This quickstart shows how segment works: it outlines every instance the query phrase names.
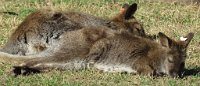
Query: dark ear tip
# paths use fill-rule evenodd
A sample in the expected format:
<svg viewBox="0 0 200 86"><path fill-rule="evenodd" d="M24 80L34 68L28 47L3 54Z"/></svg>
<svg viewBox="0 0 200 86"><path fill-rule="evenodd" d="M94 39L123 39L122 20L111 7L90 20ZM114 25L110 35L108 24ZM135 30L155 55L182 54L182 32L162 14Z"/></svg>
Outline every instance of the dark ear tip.
<svg viewBox="0 0 200 86"><path fill-rule="evenodd" d="M189 33L184 37L188 39L186 40L190 40L194 37L194 33L191 32Z"/></svg>
<svg viewBox="0 0 200 86"><path fill-rule="evenodd" d="M132 6L137 6L137 3L133 3Z"/></svg>
<svg viewBox="0 0 200 86"><path fill-rule="evenodd" d="M138 4L134 3L130 6L129 6L125 14L125 16L124 16L126 20L132 18L132 15L136 12L137 8L137 5Z"/></svg>
<svg viewBox="0 0 200 86"><path fill-rule="evenodd" d="M193 37L194 35L193 31L192 33L191 31L188 35L188 36Z"/></svg>
<svg viewBox="0 0 200 86"><path fill-rule="evenodd" d="M134 3L129 7L132 7L137 8L137 5L138 4Z"/></svg>
<svg viewBox="0 0 200 86"><path fill-rule="evenodd" d="M165 34L161 32L158 33L159 38L161 36L165 36Z"/></svg>

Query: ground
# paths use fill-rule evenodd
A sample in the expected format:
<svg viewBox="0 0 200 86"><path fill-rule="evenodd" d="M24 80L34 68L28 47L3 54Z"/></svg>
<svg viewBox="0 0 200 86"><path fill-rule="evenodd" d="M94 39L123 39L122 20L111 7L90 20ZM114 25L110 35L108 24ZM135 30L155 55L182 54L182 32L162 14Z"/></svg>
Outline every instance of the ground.
<svg viewBox="0 0 200 86"><path fill-rule="evenodd" d="M185 73L188 75L181 79L177 78L175 79L168 77L159 77L155 78L147 76L139 75L126 74L114 73L102 73L98 71L94 70L70 71L58 71L52 70L51 72L45 73L26 76L22 76L14 77L10 72L12 68L12 64L0 63L0 85L15 86L19 85L20 86L46 86L50 85L55 86L61 86L65 85L70 86L96 86L100 85L107 86L118 86L139 85L146 86L150 85L161 86L196 86L200 84L200 52L200 6L192 5L171 4L167 3L153 3L145 2L142 0L88 0L0 0L0 45L3 46L6 42L9 36L13 31L23 20L27 15L36 10L41 9L69 10L71 10L91 14L100 17L105 18L109 18L118 13L121 4L137 2L139 7L135 15L135 16L143 25L147 33L152 34L156 34L159 32L163 32L168 35L168 36L178 40L180 37L185 35L190 32L196 33L193 39L188 48L188 56L186 60L186 66L187 70ZM4 14L5 11L15 12L19 15Z"/></svg>

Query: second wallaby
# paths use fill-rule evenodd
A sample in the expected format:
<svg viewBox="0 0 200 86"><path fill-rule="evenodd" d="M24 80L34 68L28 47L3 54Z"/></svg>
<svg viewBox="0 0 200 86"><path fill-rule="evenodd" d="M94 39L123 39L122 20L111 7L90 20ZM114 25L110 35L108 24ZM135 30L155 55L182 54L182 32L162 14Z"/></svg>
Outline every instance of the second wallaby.
<svg viewBox="0 0 200 86"><path fill-rule="evenodd" d="M186 51L187 47L194 35L193 33L189 33L189 34L185 36L186 40L176 41L168 37L164 34L160 32L158 35L159 37L160 43L158 43L149 39L134 35L129 34L125 31L115 31L107 29L103 27L101 29L92 27L93 28L84 28L76 31L72 31L68 33L64 33L61 37L56 43L55 47L51 49L47 49L45 52L35 55L23 56L7 54L1 52L0 55L5 55L0 57L1 58L18 61L25 61L18 66L15 66L13 71L15 75L24 75L37 72L41 72L52 69L65 70L73 70L88 69L92 68L104 71L105 72L126 72L135 74L154 75L168 75L172 77L177 77L180 73L184 64L186 57ZM44 53L46 52L52 52L50 53Z"/></svg>
<svg viewBox="0 0 200 86"><path fill-rule="evenodd" d="M131 5L125 4L122 8L121 12L117 15L110 19L104 19L87 14L78 12L65 12L61 11L45 10L40 10L33 13L26 17L24 21L21 23L8 40L8 42L2 48L0 51L8 53L13 54L23 55L24 56L37 54L42 52L54 45L55 41L59 41L58 40L63 33L81 29L86 27L105 27L109 29L116 30L127 30L127 32L144 37L147 37L141 24L137 21L135 17L133 16L137 9L137 4L135 3Z"/></svg>

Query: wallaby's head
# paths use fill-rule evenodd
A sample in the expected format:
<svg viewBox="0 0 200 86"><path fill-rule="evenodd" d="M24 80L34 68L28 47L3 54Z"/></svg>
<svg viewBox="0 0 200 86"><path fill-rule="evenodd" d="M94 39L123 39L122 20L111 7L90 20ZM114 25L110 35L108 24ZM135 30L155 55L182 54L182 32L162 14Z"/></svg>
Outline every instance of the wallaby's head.
<svg viewBox="0 0 200 86"><path fill-rule="evenodd" d="M137 4L135 3L131 4L133 5L125 4L124 4L120 10L119 15L115 16L112 21L111 24L112 22L115 26L116 24L116 27L122 27L134 34L137 35L142 36L146 36L146 35L142 26L136 19L133 15L134 15L137 9Z"/></svg>
<svg viewBox="0 0 200 86"><path fill-rule="evenodd" d="M187 55L186 54L187 47L194 35L193 33L190 33L185 36L183 40L175 41L172 39L171 39L164 34L160 32L158 35L160 39L160 42L163 47L169 48L169 50L167 54L166 55L163 60L164 60L162 64L162 68L161 68L164 72L166 74L172 76L170 77L175 77L179 76L180 77L185 65L185 60Z"/></svg>

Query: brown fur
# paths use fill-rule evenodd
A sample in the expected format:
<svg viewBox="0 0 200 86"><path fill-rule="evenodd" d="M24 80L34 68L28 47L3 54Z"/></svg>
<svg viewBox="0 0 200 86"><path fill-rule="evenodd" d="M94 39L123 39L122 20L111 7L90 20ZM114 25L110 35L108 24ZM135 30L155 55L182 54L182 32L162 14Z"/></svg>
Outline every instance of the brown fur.
<svg viewBox="0 0 200 86"><path fill-rule="evenodd" d="M134 35L138 35L143 37L147 37L142 26L141 25L133 16L133 15L137 9L137 4L133 3L129 8L128 4L126 8L123 8L125 12L123 12L111 19L104 19L87 14L76 12L66 12L47 10L43 10L37 11L29 15L19 26L14 32L11 36L8 41L5 45L1 50L2 52L11 53L9 54L28 55L32 55L40 53L53 45L56 40L57 42L59 38L63 33L81 29L86 27L105 27L109 29L116 30L127 30L128 33L132 33Z"/></svg>
<svg viewBox="0 0 200 86"><path fill-rule="evenodd" d="M143 74L152 75L159 75L166 74L176 78L181 69L186 57L186 49L193 36L192 32L186 36L187 40L185 41L177 42L171 39L165 35L159 32L160 39L160 43L151 40L145 33L142 27L136 20L132 15L134 14L137 8L137 4L131 4L133 5L124 8L124 12L122 12L111 20L106 20L86 14L79 13L75 12L57 12L48 10L42 11L38 11L28 16L21 24L11 36L8 42L3 48L0 53L0 61L9 61L24 62L18 66L15 66L13 72L17 75L21 74L25 75L31 73L39 72L51 69L68 70L74 70L90 68L96 68L100 70L111 72L126 72ZM105 69L104 66L109 66Z"/></svg>
<svg viewBox="0 0 200 86"><path fill-rule="evenodd" d="M165 74L169 75L173 77L177 77L180 72L182 64L185 60L186 49L193 36L193 33L191 33L186 36L188 39L184 41L177 42L171 39L162 33L159 33L160 43L158 43L149 39L144 38L137 36L129 34L123 31L122 32L110 30L105 28L100 28L102 29L91 27L93 28L85 28L78 30L65 33L62 35L61 39L57 42L59 46L55 45L55 50L49 49L45 51L53 53L42 53L37 55L27 56L15 56L16 59L27 58L24 63L19 66L14 66L14 73L17 75L21 74L25 75L30 73L39 72L52 69L67 70L77 70L81 69L94 68L108 72L123 72L136 73L148 75L161 75ZM9 55L6 56L9 57Z"/></svg>

